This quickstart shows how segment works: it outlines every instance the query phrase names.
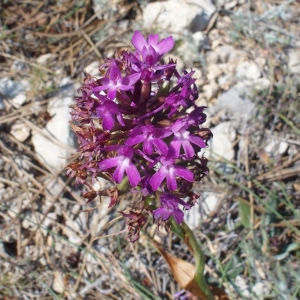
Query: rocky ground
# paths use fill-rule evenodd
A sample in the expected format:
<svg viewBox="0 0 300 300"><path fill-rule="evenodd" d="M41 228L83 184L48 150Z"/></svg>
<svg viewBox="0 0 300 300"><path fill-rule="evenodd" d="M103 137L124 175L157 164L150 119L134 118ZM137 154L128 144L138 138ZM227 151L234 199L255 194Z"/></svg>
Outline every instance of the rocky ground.
<svg viewBox="0 0 300 300"><path fill-rule="evenodd" d="M207 125L215 135L205 155L210 161L210 174L204 182L195 185L194 189L202 195L198 205L186 215L186 222L192 227L202 243L206 257L206 275L209 282L225 288L230 299L300 299L299 251L300 247L300 178L300 119L299 82L300 70L299 1L193 0L143 1L115 0L114 1L2 1L0 13L0 258L0 299L174 299L174 294L180 289L170 274L168 267L143 236L137 244L128 244L123 233L124 225L117 211L107 209L108 199L86 206L81 191L65 173L65 167L76 155L76 141L69 125L69 108L86 72L97 77L99 63L122 49L131 47L130 40L133 30L141 30L144 34L159 33L161 37L172 35L177 42L171 54L180 69L194 69L200 94L198 104L207 106ZM174 254L184 259L192 261L191 253L173 236L160 232L153 226L148 233ZM132 199L122 199L124 207Z"/></svg>

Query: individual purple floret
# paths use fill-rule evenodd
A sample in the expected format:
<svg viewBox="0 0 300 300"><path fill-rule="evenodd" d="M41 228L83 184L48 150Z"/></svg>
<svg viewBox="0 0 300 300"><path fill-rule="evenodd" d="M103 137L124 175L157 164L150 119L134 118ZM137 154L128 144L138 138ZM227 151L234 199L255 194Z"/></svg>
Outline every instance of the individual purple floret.
<svg viewBox="0 0 300 300"><path fill-rule="evenodd" d="M173 60L163 61L163 56L173 48L175 40L171 36L161 40L157 34L151 34L145 39L140 31L135 31L132 38L134 51L123 51L120 56L114 59L108 59L99 67L103 78L97 78L87 75L83 85L79 90L80 96L76 97L76 104L72 106L71 117L71 125L78 138L80 156L76 160L67 166L67 174L76 179L76 183L85 185L84 198L89 202L99 196L106 194L111 198L110 207L117 206L119 197L129 191L139 195L136 203L131 203L129 208L121 213L127 219L128 239L132 242L137 241L149 215L160 225L168 223L171 218L180 224L184 218L183 210L190 209L200 197L192 191L193 182L201 180L208 172L206 160L203 156L203 151L212 135L209 129L200 127L207 120L204 111L205 107L197 107L195 103L198 97L198 92L195 84L194 71L180 73L176 68L176 64ZM96 191L92 188L98 176L111 182L113 186L107 190Z"/></svg>
<svg viewBox="0 0 300 300"><path fill-rule="evenodd" d="M160 198L161 204L161 205L158 209L154 210L153 215L154 219L159 219L164 222L168 220L171 216L173 216L176 222L180 224L183 221L184 213L178 208L179 204L183 205L185 209L189 209L191 207L187 204L181 199L174 195L170 194L162 194Z"/></svg>
<svg viewBox="0 0 300 300"><path fill-rule="evenodd" d="M186 180L186 181L193 182L193 174L191 171L184 167L179 165L176 165L175 160L175 159L165 157L161 157L159 160L160 167L158 171L154 173L149 182L154 192L155 191L161 186L161 185L165 178L166 182L166 186L169 191L173 191L177 189L177 177L182 178Z"/></svg>

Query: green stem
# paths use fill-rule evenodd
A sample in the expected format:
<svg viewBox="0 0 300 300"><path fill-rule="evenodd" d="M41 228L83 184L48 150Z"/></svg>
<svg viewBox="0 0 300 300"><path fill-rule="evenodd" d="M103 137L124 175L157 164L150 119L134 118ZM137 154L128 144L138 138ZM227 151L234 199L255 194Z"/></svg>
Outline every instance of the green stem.
<svg viewBox="0 0 300 300"><path fill-rule="evenodd" d="M204 276L205 258L201 246L197 240L194 234L185 222L180 225L176 223L176 221L172 218L171 222L171 226L172 230L177 236L183 240L192 252L195 258L196 265L196 269L195 280L198 286L201 290L206 296L208 300L214 300L214 297L210 290L208 285Z"/></svg>

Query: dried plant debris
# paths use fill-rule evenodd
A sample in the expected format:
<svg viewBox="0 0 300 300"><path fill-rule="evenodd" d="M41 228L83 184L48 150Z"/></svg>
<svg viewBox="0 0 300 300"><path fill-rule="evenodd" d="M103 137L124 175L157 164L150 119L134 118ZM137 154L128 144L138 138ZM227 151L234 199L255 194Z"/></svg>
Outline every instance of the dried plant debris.
<svg viewBox="0 0 300 300"><path fill-rule="evenodd" d="M194 188L201 197L193 213L186 218L204 248L206 263L206 276L209 283L225 288L231 299L300 299L299 287L300 215L300 158L299 154L300 116L299 50L300 44L298 15L300 11L299 2L295 0L257 1L209 1L210 14L205 15L205 28L185 25L176 32L171 28L159 28L159 21L144 29L144 20L154 19L149 13L151 6L164 5L164 1L131 1L127 0L101 1L78 0L46 1L1 1L0 17L0 299L173 299L180 290L162 257L155 251L149 242L149 237L164 246L169 253L192 263L192 255L177 238L162 230L158 233L152 225L147 232L142 231L139 243L132 245L126 242L125 225L117 212L107 208L110 199L102 197L87 205L79 188L66 175L63 161L71 163L77 160L74 141L68 133L69 110L75 91L84 78L84 71L96 76L101 76L98 67L103 59L130 47L130 36L137 29L145 33L158 33L162 36L174 35L176 44L171 56L184 69L195 64L196 83L200 91L197 106L207 106L207 121L215 134L215 139L204 156L208 158L211 172L205 182ZM133 200L123 198L124 207ZM103 188L103 183L99 179L98 188ZM192 25L201 19L200 13Z"/></svg>

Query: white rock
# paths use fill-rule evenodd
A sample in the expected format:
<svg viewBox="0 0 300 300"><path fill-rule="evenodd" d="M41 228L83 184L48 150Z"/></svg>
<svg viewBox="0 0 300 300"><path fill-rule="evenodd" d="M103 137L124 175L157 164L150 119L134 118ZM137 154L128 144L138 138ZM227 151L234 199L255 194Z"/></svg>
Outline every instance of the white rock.
<svg viewBox="0 0 300 300"><path fill-rule="evenodd" d="M222 45L218 47L217 47L214 52L218 55L218 57L222 64L223 63L227 63L232 52L236 50L231 46L227 45Z"/></svg>
<svg viewBox="0 0 300 300"><path fill-rule="evenodd" d="M203 209L206 215L201 214L200 211L198 204L197 204L188 211L185 211L185 221L191 229L197 228L200 224L202 220L203 222L206 218L207 220L207 215L208 215L216 209L220 201L220 196L219 198L218 194L207 192L203 192L199 200L199 204Z"/></svg>
<svg viewBox="0 0 300 300"><path fill-rule="evenodd" d="M29 137L30 133L30 128L26 126L23 122L19 121L17 121L12 125L11 130L10 132L12 136L13 136L18 140L22 142L23 142Z"/></svg>
<svg viewBox="0 0 300 300"><path fill-rule="evenodd" d="M232 113L238 118L242 117L247 119L251 117L255 109L254 103L248 99L246 95L250 93L250 89L246 85L242 83L238 83L226 92L221 95L217 100L215 106L212 110L217 110L224 109Z"/></svg>
<svg viewBox="0 0 300 300"><path fill-rule="evenodd" d="M36 131L33 131L32 141L34 145L37 155L48 165L56 170L64 168L71 153L76 150L71 148L74 147L74 135L71 130L69 122L70 118L70 110L69 106L73 103L74 88L72 85L69 89L65 89L50 101L48 111L52 118L47 124L45 128L42 130L44 134ZM52 137L50 140L48 136Z"/></svg>
<svg viewBox="0 0 300 300"><path fill-rule="evenodd" d="M209 51L206 56L206 61L208 65L217 64L219 59L219 56L217 52L215 51Z"/></svg>
<svg viewBox="0 0 300 300"><path fill-rule="evenodd" d="M261 71L259 67L258 67L256 63L249 61L245 61L241 63L236 67L236 74L237 78L242 79L247 79L254 80L259 78L260 76L261 78Z"/></svg>
<svg viewBox="0 0 300 300"><path fill-rule="evenodd" d="M67 219L66 224L66 225L64 228L64 233L68 238L68 240L72 243L76 245L80 243L81 241L81 239L78 233L81 232L81 229L79 225L75 220Z"/></svg>
<svg viewBox="0 0 300 300"><path fill-rule="evenodd" d="M208 101L210 100L217 95L219 88L218 84L214 81L213 81L211 82L209 83L211 84L205 85L203 87L203 91L204 95Z"/></svg>
<svg viewBox="0 0 300 300"><path fill-rule="evenodd" d="M209 81L214 80L218 78L223 72L223 68L219 65L221 64L212 64L208 66L207 71L207 77Z"/></svg>
<svg viewBox="0 0 300 300"><path fill-rule="evenodd" d="M289 69L292 73L299 74L300 74L300 49L293 49L288 52L288 65Z"/></svg>
<svg viewBox="0 0 300 300"><path fill-rule="evenodd" d="M198 1L189 1L189 2L182 0L168 0L168 1L148 3L145 8L143 12L144 28L149 29L158 27L159 30L164 30L171 31L177 33L182 33L183 30L189 30L194 33L194 32L201 31L205 30L208 24L211 17L214 13L216 9L214 5L209 1L201 1L201 3ZM180 12L180 18L178 13Z"/></svg>
<svg viewBox="0 0 300 300"><path fill-rule="evenodd" d="M265 90L269 88L271 84L270 80L266 78L259 78L255 80L252 84L253 89L258 90L256 91L261 91Z"/></svg>
<svg viewBox="0 0 300 300"><path fill-rule="evenodd" d="M264 147L264 149L269 156L273 157L279 154L280 155L284 154L287 150L289 145L287 142L282 141L277 137L273 135L272 135L267 138L268 143L267 146Z"/></svg>
<svg viewBox="0 0 300 300"><path fill-rule="evenodd" d="M6 97L10 98L17 108L24 104L26 101L26 91L30 89L30 83L26 80L25 79L18 81L14 81L10 79L7 77L0 79L0 88L1 94L5 96ZM1 107L1 102L3 102L2 96L0 94L0 109Z"/></svg>
<svg viewBox="0 0 300 300"><path fill-rule="evenodd" d="M19 60L15 60L14 62L13 60L13 63L11 67L12 70L19 71L24 71L26 68L26 64L23 62Z"/></svg>
<svg viewBox="0 0 300 300"><path fill-rule="evenodd" d="M195 84L197 85L195 86L201 87L203 85L204 81L203 75L201 70L197 68L193 68L194 73L193 78L197 79L196 80Z"/></svg>
<svg viewBox="0 0 300 300"><path fill-rule="evenodd" d="M215 211L220 201L220 198L216 193L206 192L204 193L203 194L203 200L201 200L201 204L206 214L208 214L208 215L214 211Z"/></svg>
<svg viewBox="0 0 300 300"><path fill-rule="evenodd" d="M63 278L61 273L57 271L54 271L53 274L54 277L53 280L52 288L56 293L61 294L64 290L64 283Z"/></svg>
<svg viewBox="0 0 300 300"><path fill-rule="evenodd" d="M265 281L261 282L259 282L255 283L252 289L252 290L259 298L260 299L265 299L265 297L269 295L270 291L270 285Z"/></svg>
<svg viewBox="0 0 300 300"><path fill-rule="evenodd" d="M235 282L235 284L239 289L243 297L247 297L247 298L251 296L249 291L249 287L246 282L244 278L241 276L237 276Z"/></svg>
<svg viewBox="0 0 300 300"><path fill-rule="evenodd" d="M209 145L208 153L207 154L211 157L219 158L220 157L224 158L230 161L234 158L234 155L233 142L235 139L236 135L235 131L232 127L232 124L229 122L223 122L212 128L211 129L211 130L213 134L213 139L210 140Z"/></svg>
<svg viewBox="0 0 300 300"><path fill-rule="evenodd" d="M95 61L91 63L83 70L88 74L90 74L90 75L98 78L102 76L101 75L99 69L99 65L100 65L99 61Z"/></svg>
<svg viewBox="0 0 300 300"><path fill-rule="evenodd" d="M207 40L207 36L203 33L199 31L192 34L192 35L194 42L195 46L196 44L197 49L199 49L205 44Z"/></svg>
<svg viewBox="0 0 300 300"><path fill-rule="evenodd" d="M40 56L36 59L36 62L41 65L45 65L53 56L53 54L51 53L48 53L44 54Z"/></svg>
<svg viewBox="0 0 300 300"><path fill-rule="evenodd" d="M231 1L227 2L224 7L226 10L229 10L235 7L238 3L238 1L237 0L233 0Z"/></svg>

